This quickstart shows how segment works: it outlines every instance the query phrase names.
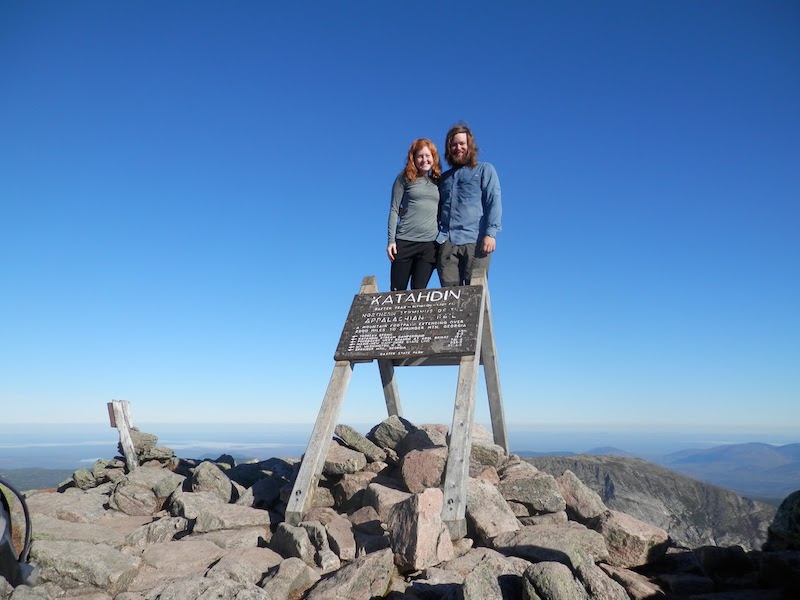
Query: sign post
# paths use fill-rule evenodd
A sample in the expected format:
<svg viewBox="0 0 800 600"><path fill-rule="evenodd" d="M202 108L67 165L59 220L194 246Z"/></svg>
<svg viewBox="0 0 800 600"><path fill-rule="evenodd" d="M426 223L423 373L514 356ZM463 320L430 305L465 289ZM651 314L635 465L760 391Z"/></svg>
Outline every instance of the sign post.
<svg viewBox="0 0 800 600"><path fill-rule="evenodd" d="M120 440L120 445L122 449L129 472L133 471L139 467L138 460L131 435L131 431L133 424L130 413L130 405L128 401L120 400L114 400L107 404L111 427L118 429Z"/></svg>
<svg viewBox="0 0 800 600"><path fill-rule="evenodd" d="M484 365L494 441L508 452L508 448L485 272L481 270L473 278L472 285L443 288L378 293L375 276L363 278L359 294L355 296L336 351L334 370L287 506L286 521L296 525L310 508L330 445L342 403L355 363L377 360L389 415L402 416L399 394L393 370L396 366L460 365L445 477L443 518L454 540L466 536L465 508L475 397L480 363Z"/></svg>

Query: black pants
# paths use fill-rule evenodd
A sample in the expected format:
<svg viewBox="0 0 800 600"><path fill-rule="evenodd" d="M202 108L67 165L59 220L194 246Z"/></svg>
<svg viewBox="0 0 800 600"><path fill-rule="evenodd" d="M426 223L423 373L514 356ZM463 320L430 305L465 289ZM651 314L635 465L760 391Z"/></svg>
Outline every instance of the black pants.
<svg viewBox="0 0 800 600"><path fill-rule="evenodd" d="M410 278L411 284L411 289L425 289L436 266L436 256L437 246L434 241L426 242L418 242L396 239L397 253L391 266L390 278L392 290L407 290Z"/></svg>

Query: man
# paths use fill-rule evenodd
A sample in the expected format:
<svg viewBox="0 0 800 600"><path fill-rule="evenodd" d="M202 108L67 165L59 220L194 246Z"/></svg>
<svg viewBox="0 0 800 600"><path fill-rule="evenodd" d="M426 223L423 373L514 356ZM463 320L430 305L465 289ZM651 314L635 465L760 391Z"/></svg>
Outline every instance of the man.
<svg viewBox="0 0 800 600"><path fill-rule="evenodd" d="M461 123L451 128L446 137L445 157L451 168L442 175L439 185L441 197L439 233L436 241L441 245L437 265L441 286L469 285L474 271L480 267L488 271L491 254L496 248L496 238L501 229L501 194L498 176L492 164L477 161L478 150L471 130Z"/></svg>

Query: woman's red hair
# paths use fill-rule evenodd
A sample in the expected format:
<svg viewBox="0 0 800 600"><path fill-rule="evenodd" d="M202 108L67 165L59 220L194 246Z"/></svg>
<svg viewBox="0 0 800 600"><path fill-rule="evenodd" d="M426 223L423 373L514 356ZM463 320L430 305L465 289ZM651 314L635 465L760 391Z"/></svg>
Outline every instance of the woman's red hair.
<svg viewBox="0 0 800 600"><path fill-rule="evenodd" d="M429 149L432 155L433 163L430 175L432 180L437 181L441 175L441 169L440 158L435 144L431 140L424 138L413 141L408 152L404 173L409 182L413 182L418 177L418 171L414 160L415 154L426 147Z"/></svg>

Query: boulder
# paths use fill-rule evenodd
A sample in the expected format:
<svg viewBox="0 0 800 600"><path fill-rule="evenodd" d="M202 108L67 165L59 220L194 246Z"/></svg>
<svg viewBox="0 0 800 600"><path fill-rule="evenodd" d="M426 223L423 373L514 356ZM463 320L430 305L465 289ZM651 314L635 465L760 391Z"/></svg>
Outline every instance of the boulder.
<svg viewBox="0 0 800 600"><path fill-rule="evenodd" d="M404 455L401 461L401 473L404 484L410 493L418 493L428 488L438 487L442 484L448 455L448 447L436 446L418 450L411 450Z"/></svg>
<svg viewBox="0 0 800 600"><path fill-rule="evenodd" d="M468 520L481 540L487 544L498 534L517 531L520 527L519 522L497 488L493 485L487 482L470 478L468 482L467 491L466 514Z"/></svg>
<svg viewBox="0 0 800 600"><path fill-rule="evenodd" d="M608 562L614 566L630 568L644 565L657 560L664 555L668 546L669 535L664 530L617 511L607 511L597 518L593 526L604 538L609 552Z"/></svg>
<svg viewBox="0 0 800 600"><path fill-rule="evenodd" d="M334 599L365 600L384 596L388 588L394 567L392 550L387 548L358 558L318 582L305 596L305 600L330 600Z"/></svg>
<svg viewBox="0 0 800 600"><path fill-rule="evenodd" d="M431 488L398 503L391 508L387 522L391 546L395 554L395 562L401 571L412 571L429 567L454 558L454 553L448 530L442 520L443 495L440 489Z"/></svg>
<svg viewBox="0 0 800 600"><path fill-rule="evenodd" d="M342 441L346 446L365 455L369 462L381 462L385 461L387 457L386 452L351 427L341 424L337 424L335 428L334 432Z"/></svg>

